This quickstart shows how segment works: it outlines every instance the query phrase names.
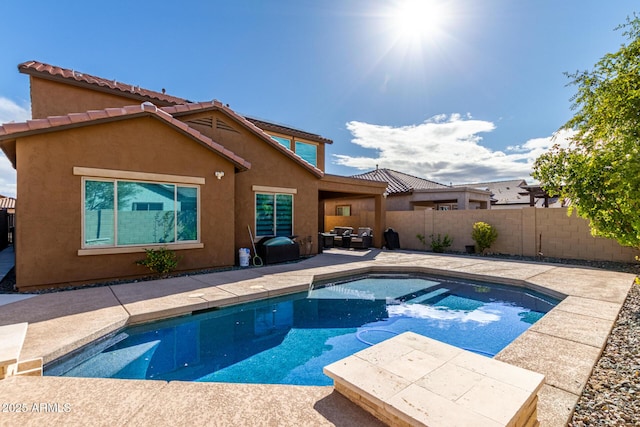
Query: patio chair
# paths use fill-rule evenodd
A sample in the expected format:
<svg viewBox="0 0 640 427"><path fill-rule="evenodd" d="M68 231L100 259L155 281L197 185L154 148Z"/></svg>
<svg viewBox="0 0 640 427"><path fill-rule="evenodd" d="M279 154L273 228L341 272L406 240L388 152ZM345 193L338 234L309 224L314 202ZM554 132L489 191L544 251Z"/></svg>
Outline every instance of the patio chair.
<svg viewBox="0 0 640 427"><path fill-rule="evenodd" d="M372 244L373 236L372 238L373 233L370 227L359 227L357 236L351 237L350 242L350 247L360 249L368 249Z"/></svg>
<svg viewBox="0 0 640 427"><path fill-rule="evenodd" d="M343 227L337 226L332 230L332 234L335 234L334 239L334 247L345 247L349 247L347 242L347 246L345 246L345 242L343 240L343 236L350 236L353 231L353 227Z"/></svg>

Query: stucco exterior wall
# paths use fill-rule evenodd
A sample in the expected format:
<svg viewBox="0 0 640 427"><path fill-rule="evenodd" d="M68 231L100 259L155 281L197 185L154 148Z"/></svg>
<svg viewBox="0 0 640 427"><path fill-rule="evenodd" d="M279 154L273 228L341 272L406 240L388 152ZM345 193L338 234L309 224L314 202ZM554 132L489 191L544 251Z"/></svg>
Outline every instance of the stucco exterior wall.
<svg viewBox="0 0 640 427"><path fill-rule="evenodd" d="M205 178L205 184L200 186L201 240L205 248L176 251L180 257L179 270L187 270L234 264L234 165L158 120L150 117L142 117L22 138L17 141L17 163L19 218L16 230L16 265L17 285L22 290L30 288L144 275L149 273L144 267L135 265L135 261L144 258L144 253L78 256L82 243L82 190L81 177L73 174L73 167L82 167L176 175ZM214 171L224 171L226 176L220 180L215 178Z"/></svg>
<svg viewBox="0 0 640 427"><path fill-rule="evenodd" d="M213 127L188 123L193 127L235 153L251 162L251 170L235 175L235 209L226 213L230 216L235 215L235 249L243 248L252 248L247 226L255 233L255 194L253 186L291 189L297 191L294 195L294 233L300 240L312 237L311 253L317 253L318 213L318 178L299 164L238 124L231 118L222 113L215 111L185 116L181 116L179 120L188 121L200 118L212 117ZM228 130L216 127L217 119L222 121L226 124L235 130ZM309 254L306 245L300 249L303 256Z"/></svg>
<svg viewBox="0 0 640 427"><path fill-rule="evenodd" d="M31 93L31 110L33 119L64 115L71 113L85 112L89 110L99 110L109 108L115 108L139 104L143 102L131 98L118 96L96 90L88 89L72 85L39 78L30 77Z"/></svg>
<svg viewBox="0 0 640 427"><path fill-rule="evenodd" d="M447 233L453 240L452 251L464 251L466 245L474 245L471 235L473 223L480 221L488 222L498 230L498 237L495 243L489 250L496 253L530 256L535 256L540 252L546 257L624 262L632 262L640 252L633 248L621 246L614 240L591 236L587 221L574 215L568 217L566 209L528 208L509 210L426 211L387 211L387 225L399 233L401 248L418 250L425 249L415 235L420 234L426 236L427 249L430 249L430 235L439 233L443 236Z"/></svg>

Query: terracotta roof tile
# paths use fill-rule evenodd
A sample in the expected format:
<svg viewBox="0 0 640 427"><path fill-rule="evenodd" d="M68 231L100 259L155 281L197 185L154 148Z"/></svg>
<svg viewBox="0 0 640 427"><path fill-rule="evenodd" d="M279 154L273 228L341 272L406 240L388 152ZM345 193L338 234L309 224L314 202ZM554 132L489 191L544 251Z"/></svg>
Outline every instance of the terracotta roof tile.
<svg viewBox="0 0 640 427"><path fill-rule="evenodd" d="M264 131L270 131L290 135L312 141L328 144L334 143L331 139L325 138L317 134L315 134L291 127L266 121L259 119L246 116L246 119Z"/></svg>
<svg viewBox="0 0 640 427"><path fill-rule="evenodd" d="M106 110L94 110L83 113L74 113L64 116L58 116L41 119L31 120L24 123L8 123L0 126L0 143L4 140L14 140L19 137L39 133L63 130L68 128L114 120L130 118L143 115L149 115L159 119L185 134L233 163L240 170L250 169L251 165L248 161L222 146L203 134L161 110L151 103L144 103L140 105L127 106L122 108L110 108ZM16 159L9 159L15 164Z"/></svg>
<svg viewBox="0 0 640 427"><path fill-rule="evenodd" d="M388 186L386 192L388 194L396 194L407 193L418 190L425 190L445 188L450 188L449 186L425 179L417 177L400 172L388 169L377 169L372 171L357 175L351 176L354 178L364 179L382 182L387 182Z"/></svg>
<svg viewBox="0 0 640 427"><path fill-rule="evenodd" d="M28 131L29 127L27 123L25 122L21 122L19 123L7 123L0 127L3 131L3 134Z"/></svg>
<svg viewBox="0 0 640 427"><path fill-rule="evenodd" d="M26 74L52 80L64 80L76 82L75 84L96 86L100 88L120 95L134 98L140 100L148 100L161 103L167 105L179 104L189 102L185 99L149 90L133 85L110 80L73 70L55 66L36 61L28 61L18 65L19 71Z"/></svg>
<svg viewBox="0 0 640 427"><path fill-rule="evenodd" d="M79 123L87 120L87 114L85 113L72 113L68 115L67 116L72 123Z"/></svg>
<svg viewBox="0 0 640 427"><path fill-rule="evenodd" d="M27 121L27 126L28 126L30 130L34 130L43 129L51 127L51 124L50 124L48 119L44 119L40 120L31 120Z"/></svg>
<svg viewBox="0 0 640 427"><path fill-rule="evenodd" d="M68 124L72 123L71 122L71 120L66 116L58 116L56 117L51 117L49 118L49 122L51 126L60 126Z"/></svg>

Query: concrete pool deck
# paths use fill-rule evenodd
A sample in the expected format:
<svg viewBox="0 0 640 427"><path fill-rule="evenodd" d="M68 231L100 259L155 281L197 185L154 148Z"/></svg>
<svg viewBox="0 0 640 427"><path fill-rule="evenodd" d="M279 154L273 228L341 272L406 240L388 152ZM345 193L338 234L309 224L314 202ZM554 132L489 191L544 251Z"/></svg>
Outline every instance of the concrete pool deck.
<svg viewBox="0 0 640 427"><path fill-rule="evenodd" d="M125 325L268 297L307 290L311 281L373 271L422 272L519 285L566 297L561 303L496 356L497 360L543 374L546 380L539 393L538 416L541 426L561 426L565 425L596 363L633 282L635 275L566 265L530 263L484 258L401 251L351 251L333 250L297 263L261 267L45 294L0 306L0 326L25 322L29 324L20 359L24 360L42 357L45 364ZM89 423L93 425L177 425L190 423L196 425L381 425L377 420L328 387L305 387L235 384L197 383L51 377L11 377L0 382L1 404L24 404L25 412L0 412L0 425L73 425Z"/></svg>

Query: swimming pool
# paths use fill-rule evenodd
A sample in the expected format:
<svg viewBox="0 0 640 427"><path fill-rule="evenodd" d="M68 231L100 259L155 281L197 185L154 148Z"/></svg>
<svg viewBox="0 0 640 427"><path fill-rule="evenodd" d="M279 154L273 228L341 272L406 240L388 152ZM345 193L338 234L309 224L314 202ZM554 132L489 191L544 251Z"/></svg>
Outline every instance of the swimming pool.
<svg viewBox="0 0 640 427"><path fill-rule="evenodd" d="M87 348L64 361L47 368L45 375L145 379L310 385L329 385L333 382L321 372L324 366L395 335L409 330L484 355L493 356L557 304L558 300L523 289L440 277L375 275L337 283L328 283L305 292L127 328Z"/></svg>

